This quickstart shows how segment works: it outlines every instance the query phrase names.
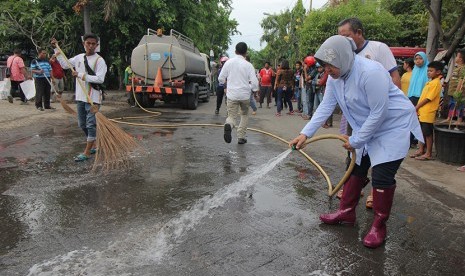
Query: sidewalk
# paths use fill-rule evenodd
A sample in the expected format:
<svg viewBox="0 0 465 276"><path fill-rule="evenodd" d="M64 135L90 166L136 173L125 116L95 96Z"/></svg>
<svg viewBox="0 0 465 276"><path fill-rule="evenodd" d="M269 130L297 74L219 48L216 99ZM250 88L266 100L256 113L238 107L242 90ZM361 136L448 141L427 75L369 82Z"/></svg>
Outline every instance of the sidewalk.
<svg viewBox="0 0 465 276"><path fill-rule="evenodd" d="M40 120L55 120L67 118L71 118L72 116L64 111L60 103L58 102L50 104L57 110L50 110L40 111L36 109L33 101L29 101L27 105L20 105L19 98L15 98L13 104L10 103L6 100L0 100L0 133L13 129L29 125ZM106 94L108 95L101 109L104 112L114 110L119 104L115 106L115 102L121 102L121 104L125 104L122 99L125 97L124 92L118 91L110 91ZM63 96L69 106L76 110L76 105L74 102L74 94L69 92L63 94Z"/></svg>
<svg viewBox="0 0 465 276"><path fill-rule="evenodd" d="M65 113L59 102L51 105L57 109L55 110L38 111L32 102L28 105L19 105L19 101L16 101L12 104L5 100L0 100L0 143L6 139L11 138L11 132L18 132L13 130L17 130L22 127L27 127L43 120L47 121L64 119L69 120L73 120L72 115ZM415 176L440 189L454 194L465 199L465 173L455 170L460 165L449 165L436 160L424 161L420 161L407 157L402 164L401 168L406 170ZM255 116L250 115L249 127L255 127L257 124L262 129L275 133L286 139L291 139L296 136L307 121L305 121L297 115L290 116L284 115L278 119L274 116L276 110L272 103L270 109L260 107ZM107 91L107 99L102 107L102 112L110 112L119 109L129 108L125 100L126 96L124 92L120 91ZM210 115L214 114L216 102L216 97L212 96L209 103L201 103L197 110L185 110L178 108L165 108L157 111L173 111L179 113L193 113ZM339 127L340 115L334 115L334 127L326 129L320 129L317 134L339 134ZM339 141L321 146L330 151L336 146L340 146ZM65 93L65 97L68 101L70 106L75 109L71 93ZM224 118L226 110L223 103L218 120ZM414 149L409 152L413 153ZM435 155L433 148L433 156Z"/></svg>

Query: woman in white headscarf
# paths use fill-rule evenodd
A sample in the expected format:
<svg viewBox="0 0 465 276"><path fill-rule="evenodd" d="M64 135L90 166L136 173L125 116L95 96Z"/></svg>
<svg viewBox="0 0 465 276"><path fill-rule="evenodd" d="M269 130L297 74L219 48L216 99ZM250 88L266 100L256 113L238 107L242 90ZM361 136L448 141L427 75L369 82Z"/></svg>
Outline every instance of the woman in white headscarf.
<svg viewBox="0 0 465 276"><path fill-rule="evenodd" d="M364 245L371 248L379 247L384 241L386 236L386 222L389 217L396 185L395 176L400 165L407 154L410 146L410 133L412 132L419 140L423 140L420 125L413 105L398 87L393 83L389 74L378 62L358 56L353 52L356 48L354 41L349 38L337 35L329 38L323 43L315 55L319 63L323 65L329 76L323 100L310 122L304 127L299 135L288 144L298 149L302 148L306 139L312 137L332 113L337 103L353 129L352 136L348 137L348 142L342 146L348 150L356 149L356 165L350 177L346 182L339 208L335 213L321 215L320 219L327 224L354 224L356 219L355 208L358 203L361 191L368 182L368 169L372 166L372 180L374 203L374 220L370 230L363 240Z"/></svg>

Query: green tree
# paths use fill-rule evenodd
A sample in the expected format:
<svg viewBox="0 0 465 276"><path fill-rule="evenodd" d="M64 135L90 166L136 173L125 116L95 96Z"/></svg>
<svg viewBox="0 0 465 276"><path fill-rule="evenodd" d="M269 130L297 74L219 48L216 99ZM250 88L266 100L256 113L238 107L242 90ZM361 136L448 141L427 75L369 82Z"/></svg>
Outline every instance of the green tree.
<svg viewBox="0 0 465 276"><path fill-rule="evenodd" d="M104 24L94 24L96 33L104 34L102 37L103 41L113 41L105 46L112 55L110 61L115 66L121 83L123 70L129 62L129 58L133 48L139 43L141 37L147 33L147 28L168 30L173 29L179 31L192 39L201 52L209 53L212 48L216 55L227 50L230 40L230 35L237 33L237 22L228 18L231 12L230 0L201 1L177 0L168 1L164 0L123 0L111 2L113 6L108 7L108 0L94 0L95 9L99 11L101 6L107 20ZM98 22L103 20L93 16L92 20Z"/></svg>
<svg viewBox="0 0 465 276"><path fill-rule="evenodd" d="M285 39L288 39L288 32L287 25L290 20L290 12L288 9L283 12L278 14L269 15L262 20L261 25L264 32L263 36L261 38L261 42L266 42L267 44L265 48L271 56L269 58L276 59L288 58L287 54L288 52L288 44Z"/></svg>
<svg viewBox="0 0 465 276"><path fill-rule="evenodd" d="M306 15L306 11L302 4L302 0L298 0L292 10L287 9L279 14L269 15L262 20L261 24L264 34L261 38L261 42L265 42L268 44L265 48L270 54L270 59L275 59L279 60L284 59L288 59L291 63L302 58L304 52L302 52L299 43L299 35L304 19Z"/></svg>
<svg viewBox="0 0 465 276"><path fill-rule="evenodd" d="M60 47L66 52L68 56L72 56L83 51L80 38L83 34L84 19L82 12L84 7L89 8L89 22L92 22L92 31L101 37L101 54L105 59L110 69L107 79L108 88L114 88L121 84L123 71L129 62L132 51L149 28L156 29L161 28L167 31L174 29L190 37L201 51L207 53L213 49L217 55L227 49L230 41L230 35L237 33L237 22L229 18L231 10L231 0L210 0L206 1L190 0L67 0L60 1L50 0L32 1L28 0L8 0L0 2L0 39L7 42L0 45L3 50L12 50L15 46L24 49L32 49L38 46L48 46L50 37L56 37L60 42Z"/></svg>
<svg viewBox="0 0 465 276"><path fill-rule="evenodd" d="M459 45L459 44L463 42L465 37L465 6L462 0L454 0L441 2L443 0L433 0L429 1L423 0L423 2L430 15L430 28L434 28L436 32L429 32L428 41L432 41L431 45L428 43L428 53L432 53L431 55L435 54L437 49L433 48L439 45L448 51L444 57L447 62L452 56ZM440 42L435 45L434 41Z"/></svg>
<svg viewBox="0 0 465 276"><path fill-rule="evenodd" d="M402 0L382 0L382 7L386 9L398 19L401 25L398 39L399 45L406 46L426 46L426 42L428 33L429 25L429 19L432 12L431 5L432 1ZM449 0L447 1L441 1L439 12L432 19L435 25L437 31L433 32L439 42L439 47L448 49L445 59L448 60L461 42L463 44L465 32L465 8L463 0ZM437 49L432 49L433 54Z"/></svg>
<svg viewBox="0 0 465 276"><path fill-rule="evenodd" d="M428 18L428 14L423 4L417 0L382 0L382 8L385 9L395 16L400 24L400 28L397 30L398 38L398 45L403 46L408 46L412 47L417 46L425 46L426 41Z"/></svg>
<svg viewBox="0 0 465 276"><path fill-rule="evenodd" d="M330 36L337 34L337 23L346 18L351 17L357 17L363 22L364 28L364 34L367 39L381 41L391 46L397 46L398 31L400 27L399 21L390 13L382 8L377 2L370 2L366 3L360 0L352 0L345 4L341 4L335 7L329 7L324 9L313 11L307 16L304 22L303 27L300 33L300 47L305 52L315 52L322 43Z"/></svg>
<svg viewBox="0 0 465 276"><path fill-rule="evenodd" d="M0 39L2 42L0 45L0 51L10 51L14 48L18 47L24 49L36 50L40 47L44 47L48 46L50 37L58 35L67 38L72 28L71 21L67 18L62 9L58 6L54 6L46 10L42 9L40 4L27 0L11 0L0 2Z"/></svg>

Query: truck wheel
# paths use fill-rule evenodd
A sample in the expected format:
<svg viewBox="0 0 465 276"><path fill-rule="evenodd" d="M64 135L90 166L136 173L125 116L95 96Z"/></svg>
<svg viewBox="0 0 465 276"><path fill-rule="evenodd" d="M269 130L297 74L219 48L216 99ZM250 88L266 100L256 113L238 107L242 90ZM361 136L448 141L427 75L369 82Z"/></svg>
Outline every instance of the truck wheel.
<svg viewBox="0 0 465 276"><path fill-rule="evenodd" d="M187 109L193 110L197 109L198 105L198 101L199 93L198 85L196 85L195 84L193 93L188 94L187 97Z"/></svg>
<svg viewBox="0 0 465 276"><path fill-rule="evenodd" d="M148 93L136 93L136 98L138 102L141 106L141 107L145 108L149 108L154 106L155 100L150 98Z"/></svg>
<svg viewBox="0 0 465 276"><path fill-rule="evenodd" d="M211 94L210 90L206 90L206 96L202 101L206 103L208 103L210 100L210 94Z"/></svg>
<svg viewBox="0 0 465 276"><path fill-rule="evenodd" d="M147 93L143 93L144 96L143 99L145 107L149 108L154 107L155 102L156 100L149 97L151 96Z"/></svg>

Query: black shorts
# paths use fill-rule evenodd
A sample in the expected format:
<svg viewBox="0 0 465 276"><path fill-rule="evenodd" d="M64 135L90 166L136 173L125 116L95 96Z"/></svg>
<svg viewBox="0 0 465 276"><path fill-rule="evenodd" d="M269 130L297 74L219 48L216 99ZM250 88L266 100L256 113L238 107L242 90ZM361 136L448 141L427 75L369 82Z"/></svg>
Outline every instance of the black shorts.
<svg viewBox="0 0 465 276"><path fill-rule="evenodd" d="M373 167L372 168L372 186L375 188L389 188L396 183L395 176L403 160L403 159L393 161L379 164ZM361 164L359 165L356 164L351 174L360 177L367 177L369 168L371 167L371 161L369 155L362 156Z"/></svg>
<svg viewBox="0 0 465 276"><path fill-rule="evenodd" d="M431 136L433 135L433 123L430 123L420 122L420 124L422 131L424 137Z"/></svg>

